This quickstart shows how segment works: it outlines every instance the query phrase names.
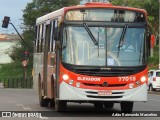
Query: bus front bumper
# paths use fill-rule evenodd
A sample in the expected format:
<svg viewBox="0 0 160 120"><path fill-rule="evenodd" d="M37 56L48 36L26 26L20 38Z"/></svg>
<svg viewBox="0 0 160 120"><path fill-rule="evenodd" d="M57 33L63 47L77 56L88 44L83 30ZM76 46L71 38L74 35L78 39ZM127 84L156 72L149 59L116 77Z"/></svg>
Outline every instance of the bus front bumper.
<svg viewBox="0 0 160 120"><path fill-rule="evenodd" d="M124 90L112 90L112 94L110 95L105 96L99 95L98 94L99 91L98 90L86 89L79 88L71 86L64 82L63 81L60 85L59 98L59 100L76 101L78 102L79 101L119 101L117 102L124 101L141 101L146 102L147 100L147 84L144 84L136 88Z"/></svg>

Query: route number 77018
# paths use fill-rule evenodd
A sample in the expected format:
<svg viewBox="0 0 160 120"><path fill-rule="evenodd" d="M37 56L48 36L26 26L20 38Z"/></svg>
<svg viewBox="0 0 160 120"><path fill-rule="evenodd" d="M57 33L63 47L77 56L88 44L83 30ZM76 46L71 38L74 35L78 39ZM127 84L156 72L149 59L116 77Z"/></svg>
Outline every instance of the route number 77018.
<svg viewBox="0 0 160 120"><path fill-rule="evenodd" d="M132 82L136 81L136 77L134 76L125 76L123 77L119 77L119 82Z"/></svg>

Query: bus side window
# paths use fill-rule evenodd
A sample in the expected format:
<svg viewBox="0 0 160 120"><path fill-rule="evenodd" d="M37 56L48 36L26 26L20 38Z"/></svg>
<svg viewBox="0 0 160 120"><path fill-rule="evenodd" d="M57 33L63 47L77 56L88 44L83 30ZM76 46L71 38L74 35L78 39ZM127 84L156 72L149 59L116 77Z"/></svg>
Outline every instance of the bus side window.
<svg viewBox="0 0 160 120"><path fill-rule="evenodd" d="M38 51L39 39L39 26L40 25L36 26L36 31L35 29L36 33L35 38L34 51L36 54Z"/></svg>
<svg viewBox="0 0 160 120"><path fill-rule="evenodd" d="M39 35L38 40L39 42L38 43L37 50L39 53L42 52L42 40L43 42L42 37L43 29L43 25L42 23L39 27Z"/></svg>
<svg viewBox="0 0 160 120"><path fill-rule="evenodd" d="M58 20L57 17L54 21L54 28L53 30L54 40L56 40L57 42L58 38Z"/></svg>
<svg viewBox="0 0 160 120"><path fill-rule="evenodd" d="M36 50L36 48L37 36L38 31L37 33L38 29L37 31L38 27L37 25L35 28L35 38L33 46L34 46L34 53L38 52Z"/></svg>
<svg viewBox="0 0 160 120"><path fill-rule="evenodd" d="M52 21L50 21L50 32L48 45L48 52L51 52L51 48L52 36Z"/></svg>
<svg viewBox="0 0 160 120"><path fill-rule="evenodd" d="M41 52L39 51L40 43L40 24L38 27L38 31L37 44L37 53Z"/></svg>
<svg viewBox="0 0 160 120"><path fill-rule="evenodd" d="M51 52L54 52L55 46L55 38L56 40L55 35L55 31L57 30L55 30L57 26L56 25L57 23L55 22L59 20L55 19L52 21L51 35Z"/></svg>
<svg viewBox="0 0 160 120"><path fill-rule="evenodd" d="M53 34L54 28L54 21L52 20L50 24L51 24L50 37L50 52L53 52L53 45L54 39L52 38L54 38Z"/></svg>
<svg viewBox="0 0 160 120"><path fill-rule="evenodd" d="M47 41L48 43L46 44L48 44L47 48L49 53L50 51L50 46L51 38L50 40L51 36L51 22L49 20L49 24L48 24L46 29L48 32L48 39L45 39L49 41Z"/></svg>
<svg viewBox="0 0 160 120"><path fill-rule="evenodd" d="M42 52L47 53L45 52L49 52L50 46L50 33L51 27L50 20L49 20L45 21L45 23L43 29L42 42Z"/></svg>
<svg viewBox="0 0 160 120"><path fill-rule="evenodd" d="M41 43L40 52L43 52L44 50L44 42L45 38L44 40L45 36L45 26L46 25L42 24L41 30L40 34L41 32Z"/></svg>

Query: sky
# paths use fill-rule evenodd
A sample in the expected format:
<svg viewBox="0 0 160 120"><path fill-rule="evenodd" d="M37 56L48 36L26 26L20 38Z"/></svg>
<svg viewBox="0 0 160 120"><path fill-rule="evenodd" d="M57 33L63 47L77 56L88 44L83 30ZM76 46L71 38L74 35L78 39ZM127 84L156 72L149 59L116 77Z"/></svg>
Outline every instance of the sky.
<svg viewBox="0 0 160 120"><path fill-rule="evenodd" d="M13 34L11 33L16 33L16 32L12 26L13 25L9 25L7 29L6 28L2 28L1 25L2 27L2 23L1 21L3 21L4 16L9 16L11 21L10 22L14 24L14 25L20 33L22 33L22 29L19 27L23 25L20 23L24 22L21 20L23 15L23 11L25 8L28 2L29 3L33 1L31 0L0 0L0 30L0 34L4 33Z"/></svg>

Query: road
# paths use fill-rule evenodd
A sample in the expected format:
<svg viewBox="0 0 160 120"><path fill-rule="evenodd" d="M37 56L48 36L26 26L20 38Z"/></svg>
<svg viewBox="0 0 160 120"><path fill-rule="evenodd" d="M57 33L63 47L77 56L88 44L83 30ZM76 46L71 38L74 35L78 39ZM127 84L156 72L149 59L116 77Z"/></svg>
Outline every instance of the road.
<svg viewBox="0 0 160 120"><path fill-rule="evenodd" d="M128 120L129 119L133 120L137 119L142 120L151 120L151 119L155 120L159 120L160 118L160 117L112 117L111 112L117 113L120 112L120 105L116 103L113 109L109 109L102 111L95 111L95 110L92 104L83 104L69 103L66 112L60 113L55 112L53 108L49 107L48 108L42 107L40 107L38 101L38 97L34 90L32 89L0 89L0 111L18 111L22 114L23 110L25 112L27 111L32 113L33 111L39 115L38 111L44 111L42 117L32 118L24 118L27 119L33 119L38 120L45 119L49 120L53 119L60 120L70 120L72 119L81 120L82 118L86 120L112 120L119 120L124 119ZM148 101L145 103L141 102L137 102L134 104L134 108L133 111L142 111L149 111L150 114L152 110L153 111L160 111L160 92L155 93L151 92L148 95ZM21 119L23 118L3 118L1 117L0 119L4 120L5 119L10 119L14 120ZM48 116L48 112L50 116L52 117Z"/></svg>

